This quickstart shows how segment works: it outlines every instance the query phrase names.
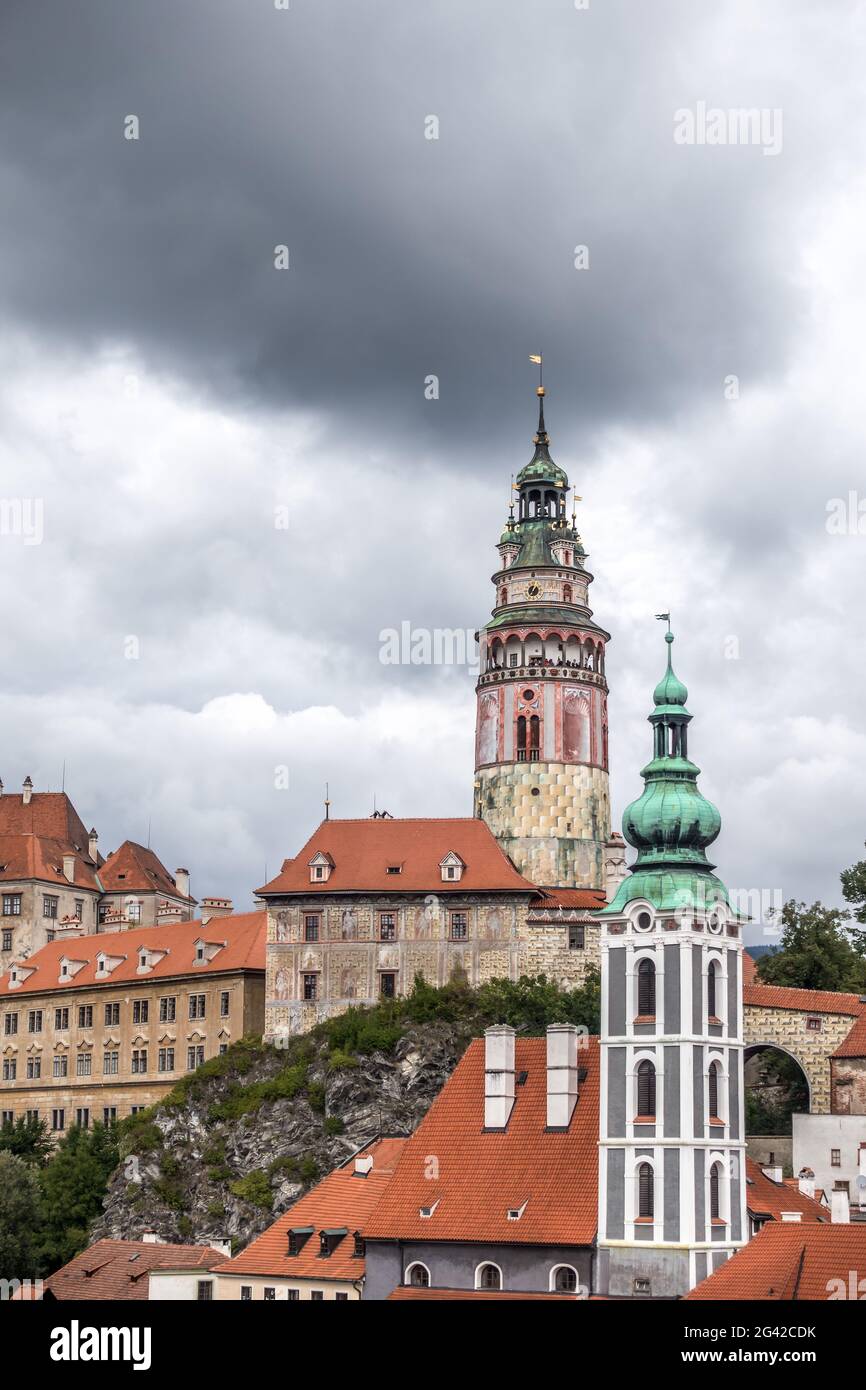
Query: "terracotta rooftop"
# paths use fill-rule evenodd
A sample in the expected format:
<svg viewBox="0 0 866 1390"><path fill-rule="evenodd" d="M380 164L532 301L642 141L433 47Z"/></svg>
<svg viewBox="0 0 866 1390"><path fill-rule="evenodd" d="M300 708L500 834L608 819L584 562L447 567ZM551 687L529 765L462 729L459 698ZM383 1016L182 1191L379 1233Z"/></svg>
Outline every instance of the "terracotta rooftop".
<svg viewBox="0 0 866 1390"><path fill-rule="evenodd" d="M45 945L18 966L31 973L15 988L11 987L9 970L0 977L0 996L11 998L72 986L93 988L125 981L171 978L189 974L205 975L238 970L265 971L266 923L265 909L248 913L222 917L203 923L199 920L147 927L133 927L126 931L94 934L56 941ZM195 964L195 943L199 940L222 945L212 959L200 965ZM138 949L144 945L149 952L165 952L146 974L138 974ZM122 959L104 979L96 979L97 958L100 954ZM64 959L85 962L76 973L60 984L60 962Z"/></svg>
<svg viewBox="0 0 866 1390"><path fill-rule="evenodd" d="M389 1138L378 1141L335 1170L291 1207L235 1257L216 1266L215 1272L228 1275L325 1280L356 1280L364 1275L365 1259L355 1254L354 1232L362 1229L390 1184L400 1156L407 1141L401 1138ZM297 1255L288 1255L289 1233L292 1229L313 1227ZM320 1232L324 1230L341 1231L347 1232L337 1240L329 1257L320 1253ZM372 1155L374 1167L365 1177L355 1173L355 1160Z"/></svg>
<svg viewBox="0 0 866 1390"><path fill-rule="evenodd" d="M543 911L549 908L576 909L597 909L606 905L606 898L604 890L564 888L540 888L541 900L533 904L533 911Z"/></svg>
<svg viewBox="0 0 866 1390"><path fill-rule="evenodd" d="M750 955L748 951L744 951L742 959L743 964L742 968L743 980L743 985L750 985L757 982L757 965L755 959Z"/></svg>
<svg viewBox="0 0 866 1390"><path fill-rule="evenodd" d="M13 794L3 793L0 797L0 834L31 834L51 839L66 841L87 853L89 834L65 792L32 792L29 803L24 803L23 794Z"/></svg>
<svg viewBox="0 0 866 1390"><path fill-rule="evenodd" d="M866 1003L862 1002L856 994L836 992L830 992L755 983L744 985L744 1004L814 1013L833 1013L855 1017L866 1014Z"/></svg>
<svg viewBox="0 0 866 1390"><path fill-rule="evenodd" d="M130 840L126 840L108 856L100 870L100 879L105 893L128 892L157 892L176 899L191 902L195 900L179 892L174 878L153 851Z"/></svg>
<svg viewBox="0 0 866 1390"><path fill-rule="evenodd" d="M44 1281L44 1286L57 1300L125 1300L146 1301L148 1297L148 1275L150 1271L163 1265L175 1269L208 1271L225 1257L221 1252L209 1247L115 1240L106 1239L96 1242Z"/></svg>
<svg viewBox="0 0 866 1390"><path fill-rule="evenodd" d="M769 1300L826 1301L835 1292L838 1297L852 1297L849 1286L851 1272L866 1270L866 1224L799 1224L773 1221L767 1224L755 1237L687 1295L688 1299L765 1301Z"/></svg>
<svg viewBox="0 0 866 1390"><path fill-rule="evenodd" d="M10 883L22 880L33 879L66 888L78 888L98 893L101 891L96 865L89 858L86 848L82 852L71 840L27 833L0 831L0 882ZM73 880L67 880L63 867L64 855L74 855ZM4 795L0 800L0 806L7 799Z"/></svg>
<svg viewBox="0 0 866 1390"><path fill-rule="evenodd" d="M587 1069L568 1130L546 1131L546 1038L516 1039L516 1075L526 1072L526 1081L516 1087L516 1099L506 1131L484 1132L484 1039L473 1041L405 1148L393 1180L365 1229L367 1238L577 1245L591 1245L597 1229L599 1112L599 1046L595 1037L579 1052L579 1067ZM428 1178L430 1154L438 1156L439 1179ZM508 1210L526 1206L519 1220L508 1220ZM422 1217L419 1210L436 1205L432 1217Z"/></svg>
<svg viewBox="0 0 866 1390"><path fill-rule="evenodd" d="M837 1058L861 1058L866 1057L866 1005L864 1011L857 1020L849 1033L831 1056Z"/></svg>
<svg viewBox="0 0 866 1390"><path fill-rule="evenodd" d="M830 1222L830 1212L819 1201L800 1192L796 1182L790 1184L784 1180L778 1183L766 1175L761 1166L750 1158L746 1158L746 1174L747 1180L746 1197L749 1213L756 1217L768 1217L781 1222L783 1213L799 1212L801 1223Z"/></svg>
<svg viewBox="0 0 866 1390"><path fill-rule="evenodd" d="M477 818L430 819L377 818L323 821L295 858L285 861L279 875L258 891L263 895L290 893L314 894L365 891L460 893L479 891L510 891L534 894L539 890L516 871L484 821ZM466 865L460 880L442 881L440 862L452 850ZM309 862L317 852L329 857L334 866L325 882L311 882Z"/></svg>

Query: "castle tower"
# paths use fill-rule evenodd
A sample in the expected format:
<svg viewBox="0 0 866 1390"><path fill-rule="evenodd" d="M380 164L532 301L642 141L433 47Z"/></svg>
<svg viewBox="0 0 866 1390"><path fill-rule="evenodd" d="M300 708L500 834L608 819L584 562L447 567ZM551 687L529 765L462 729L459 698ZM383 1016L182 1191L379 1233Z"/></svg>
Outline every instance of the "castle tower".
<svg viewBox="0 0 866 1390"><path fill-rule="evenodd" d="M684 1294L747 1241L744 1118L741 927L724 884L714 874L705 852L720 831L720 813L697 789L699 770L688 758L687 690L672 671L672 634L667 631L668 668L654 691L653 758L643 770L645 791L623 814L623 834L639 855L612 902L597 914L601 927L601 1090L599 1184L600 1291L615 1296L671 1297Z"/></svg>
<svg viewBox="0 0 866 1390"><path fill-rule="evenodd" d="M518 516L513 509L498 545L501 563L493 577L496 596L491 622L479 633L480 661L477 700L474 806L521 873L540 885L604 888L606 847L610 834L605 646L610 636L593 621L587 598L592 576L585 567L586 555L573 518L567 518L568 477L551 459L544 419L544 387L538 386L539 418L533 457L517 476Z"/></svg>

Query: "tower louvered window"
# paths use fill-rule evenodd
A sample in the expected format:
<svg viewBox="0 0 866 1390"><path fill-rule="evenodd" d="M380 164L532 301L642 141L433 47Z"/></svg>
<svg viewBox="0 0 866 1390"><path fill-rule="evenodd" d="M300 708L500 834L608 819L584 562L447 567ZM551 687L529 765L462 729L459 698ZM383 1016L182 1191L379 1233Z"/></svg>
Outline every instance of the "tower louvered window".
<svg viewBox="0 0 866 1390"><path fill-rule="evenodd" d="M654 1176L652 1168L648 1163L642 1163L638 1169L638 1216L642 1218L652 1218L654 1214Z"/></svg>
<svg viewBox="0 0 866 1390"><path fill-rule="evenodd" d="M654 1016L656 1011L656 993L655 966L653 962L645 958L640 961L638 968L638 1014L642 1016Z"/></svg>
<svg viewBox="0 0 866 1390"><path fill-rule="evenodd" d="M721 1176L720 1165L717 1163L712 1166L710 1173L710 1211L711 1219L720 1219L720 1182Z"/></svg>
<svg viewBox="0 0 866 1390"><path fill-rule="evenodd" d="M717 963L714 961L709 964L707 983L707 1000L708 1014L710 1018L716 1017L717 1009Z"/></svg>
<svg viewBox="0 0 866 1390"><path fill-rule="evenodd" d="M643 1117L654 1117L656 1112L656 1075L655 1068L652 1062L645 1060L639 1064L637 1074L637 1106L638 1114Z"/></svg>
<svg viewBox="0 0 866 1390"><path fill-rule="evenodd" d="M710 1116L719 1116L719 1067L717 1062L710 1063L708 1078L709 1110Z"/></svg>

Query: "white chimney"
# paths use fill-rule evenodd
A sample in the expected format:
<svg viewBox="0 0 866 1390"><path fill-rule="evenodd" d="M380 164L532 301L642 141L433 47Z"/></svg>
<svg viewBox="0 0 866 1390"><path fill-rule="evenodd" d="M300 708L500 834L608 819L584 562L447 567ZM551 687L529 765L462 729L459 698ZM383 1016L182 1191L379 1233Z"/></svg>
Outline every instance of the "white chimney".
<svg viewBox="0 0 866 1390"><path fill-rule="evenodd" d="M212 919L227 916L233 914L233 904L231 899L212 897L204 897L201 902L200 908L202 922L206 923Z"/></svg>
<svg viewBox="0 0 866 1390"><path fill-rule="evenodd" d="M23 805L29 805L32 795L33 786L31 778L27 776L23 784Z"/></svg>
<svg viewBox="0 0 866 1390"><path fill-rule="evenodd" d="M230 1259L232 1252L231 1241L223 1239L208 1239L207 1243L209 1247L218 1251Z"/></svg>
<svg viewBox="0 0 866 1390"><path fill-rule="evenodd" d="M175 883L179 895L183 897L189 897L190 883L190 877L188 869L184 868L179 868L175 870Z"/></svg>
<svg viewBox="0 0 866 1390"><path fill-rule="evenodd" d="M779 1165L770 1166L768 1165L763 1165L762 1168L764 1175L774 1182L782 1184L783 1179L783 1168Z"/></svg>
<svg viewBox="0 0 866 1390"><path fill-rule="evenodd" d="M781 1211L781 1218L782 1222L802 1222L802 1213L798 1211Z"/></svg>
<svg viewBox="0 0 866 1390"><path fill-rule="evenodd" d="M800 1193L814 1199L816 1188L816 1183L814 1175L810 1177L802 1176L798 1177L798 1186Z"/></svg>
<svg viewBox="0 0 866 1390"><path fill-rule="evenodd" d="M96 863L98 859L98 835L94 827L89 831L88 844L88 853L90 858Z"/></svg>
<svg viewBox="0 0 866 1390"><path fill-rule="evenodd" d="M563 1024L551 1024L547 1030L547 1127L555 1129L565 1128L569 1125L578 1096L578 1030L575 1025Z"/></svg>
<svg viewBox="0 0 866 1390"><path fill-rule="evenodd" d="M507 1125L515 1099L515 1031L510 1025L497 1025L485 1030L485 1094L484 1127L489 1130L504 1129Z"/></svg>
<svg viewBox="0 0 866 1390"><path fill-rule="evenodd" d="M848 1193L843 1189L834 1189L831 1193L831 1222L838 1224L850 1224L850 1210Z"/></svg>
<svg viewBox="0 0 866 1390"><path fill-rule="evenodd" d="M142 1243L154 1245L159 1245L167 1243L155 1231L146 1231L141 1236Z"/></svg>
<svg viewBox="0 0 866 1390"><path fill-rule="evenodd" d="M354 1170L355 1174L366 1177L372 1170L374 1166L374 1160L372 1155L356 1156L354 1164Z"/></svg>
<svg viewBox="0 0 866 1390"><path fill-rule="evenodd" d="M75 883L75 856L72 854L63 854L63 873L65 878L71 883Z"/></svg>

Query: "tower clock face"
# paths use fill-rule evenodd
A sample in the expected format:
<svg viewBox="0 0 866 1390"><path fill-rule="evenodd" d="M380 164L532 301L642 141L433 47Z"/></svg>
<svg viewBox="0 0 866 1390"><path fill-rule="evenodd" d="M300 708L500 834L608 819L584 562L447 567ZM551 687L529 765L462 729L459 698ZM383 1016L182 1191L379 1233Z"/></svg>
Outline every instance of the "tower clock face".
<svg viewBox="0 0 866 1390"><path fill-rule="evenodd" d="M528 586L526 591L529 598L537 598L541 592L540 585L535 581L531 581Z"/></svg>

